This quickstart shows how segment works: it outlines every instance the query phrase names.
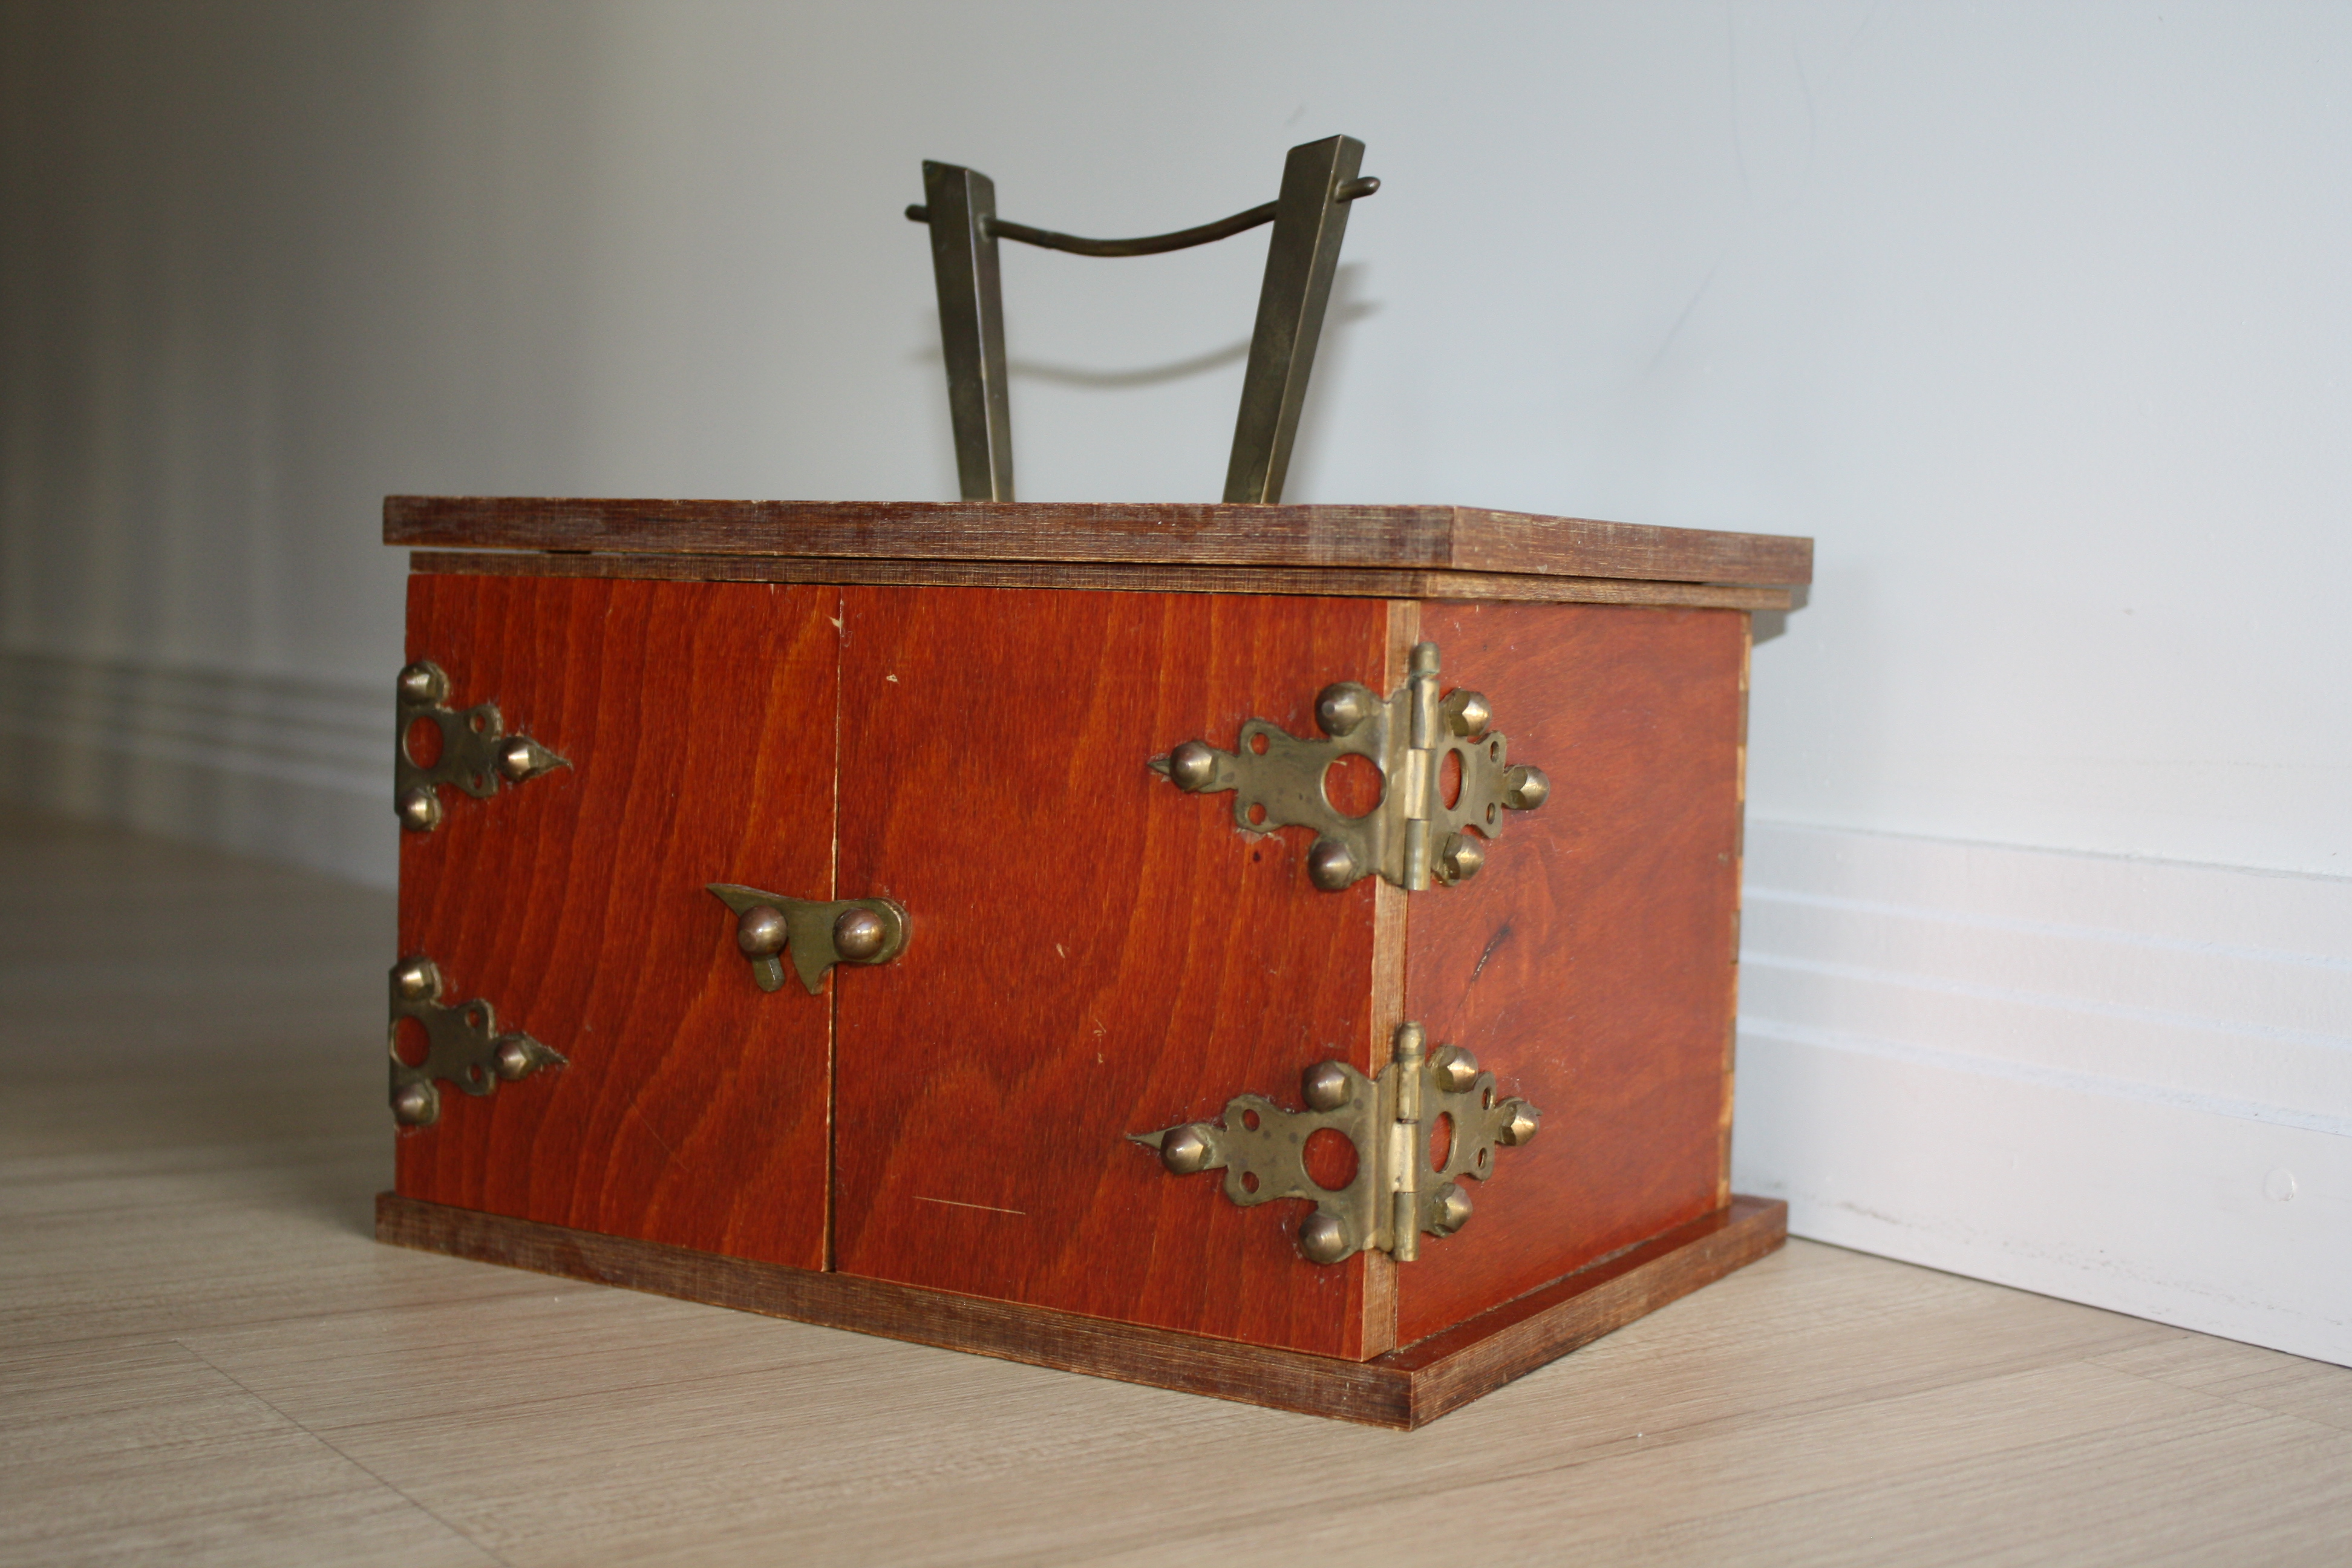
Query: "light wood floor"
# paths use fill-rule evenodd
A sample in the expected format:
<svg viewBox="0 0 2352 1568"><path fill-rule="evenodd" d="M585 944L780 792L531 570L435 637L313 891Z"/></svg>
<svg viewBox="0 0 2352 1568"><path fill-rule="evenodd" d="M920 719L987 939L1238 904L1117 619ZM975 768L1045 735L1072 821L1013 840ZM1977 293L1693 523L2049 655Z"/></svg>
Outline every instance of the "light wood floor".
<svg viewBox="0 0 2352 1568"><path fill-rule="evenodd" d="M2352 1372L1804 1242L1416 1434L1384 1433L706 1309L377 1246L370 1205L391 1172L381 1047L390 899L290 871L56 822L19 820L0 837L0 1561L239 1563L1066 1563L1465 1564L1528 1562L2271 1563L2352 1563Z"/></svg>

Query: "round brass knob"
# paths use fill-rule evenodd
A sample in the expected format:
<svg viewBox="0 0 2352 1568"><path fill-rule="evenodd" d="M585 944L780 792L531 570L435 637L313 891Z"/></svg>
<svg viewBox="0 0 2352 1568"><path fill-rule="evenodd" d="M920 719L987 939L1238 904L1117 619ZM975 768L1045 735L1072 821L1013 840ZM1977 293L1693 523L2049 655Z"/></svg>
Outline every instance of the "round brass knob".
<svg viewBox="0 0 2352 1568"><path fill-rule="evenodd" d="M418 705L438 701L446 692L446 676L436 667L425 662L418 662L402 668L397 682L398 698L404 702Z"/></svg>
<svg viewBox="0 0 2352 1568"><path fill-rule="evenodd" d="M888 937L888 926L882 917L871 910L854 908L845 911L836 919L833 930L835 949L842 958L855 962L870 962L881 953Z"/></svg>
<svg viewBox="0 0 2352 1568"><path fill-rule="evenodd" d="M443 808L436 791L429 786L415 786L401 793L396 802L396 814L404 830L415 833L428 832L437 826L443 817Z"/></svg>
<svg viewBox="0 0 2352 1568"><path fill-rule="evenodd" d="M1321 838L1309 850L1307 864L1309 879L1319 889L1329 891L1342 890L1356 879L1358 869L1354 855L1345 843L1332 838Z"/></svg>
<svg viewBox="0 0 2352 1568"><path fill-rule="evenodd" d="M1306 1069L1303 1079L1303 1098L1309 1108L1320 1111L1332 1111L1347 1106L1352 1095L1352 1084L1341 1064L1336 1061L1324 1061Z"/></svg>
<svg viewBox="0 0 2352 1568"><path fill-rule="evenodd" d="M1471 1199L1457 1183L1447 1182L1431 1194L1426 1229L1442 1238L1457 1231L1466 1223L1472 1213Z"/></svg>
<svg viewBox="0 0 2352 1568"><path fill-rule="evenodd" d="M1308 1260L1323 1266L1337 1263L1348 1254L1345 1228L1336 1217L1319 1210L1301 1222L1297 1235L1299 1250Z"/></svg>
<svg viewBox="0 0 2352 1568"><path fill-rule="evenodd" d="M402 961L393 971L393 981L395 990L402 999L412 1003L425 1001L436 994L438 988L437 972L431 961L422 958L412 958Z"/></svg>
<svg viewBox="0 0 2352 1568"><path fill-rule="evenodd" d="M1458 688L1444 701L1442 708L1448 728L1457 736L1474 738L1483 733L1491 722L1491 708L1482 693Z"/></svg>
<svg viewBox="0 0 2352 1568"><path fill-rule="evenodd" d="M391 1104L396 1121L403 1125L413 1126L429 1125L437 1118L438 1094L428 1083L414 1082L404 1086L394 1094Z"/></svg>
<svg viewBox="0 0 2352 1568"><path fill-rule="evenodd" d="M1164 1168L1173 1174L1187 1175L1197 1173L1205 1168L1211 1152L1208 1142L1196 1127L1185 1126L1170 1131L1161 1141L1160 1153Z"/></svg>
<svg viewBox="0 0 2352 1568"><path fill-rule="evenodd" d="M1539 1129L1540 1114L1536 1107L1525 1101L1515 1099L1506 1103L1507 1116L1497 1132L1498 1140L1507 1146L1521 1146L1531 1141Z"/></svg>
<svg viewBox="0 0 2352 1568"><path fill-rule="evenodd" d="M1509 809L1522 811L1536 809L1543 804L1549 794L1549 779L1539 769L1525 766L1514 766L1507 776L1503 803Z"/></svg>
<svg viewBox="0 0 2352 1568"><path fill-rule="evenodd" d="M1216 770L1216 757L1212 748L1198 741L1189 741L1175 747L1169 755L1169 778L1181 788L1192 792L1202 790L1213 781Z"/></svg>
<svg viewBox="0 0 2352 1568"><path fill-rule="evenodd" d="M1444 880L1450 884L1465 881L1477 874L1485 863L1485 851L1476 838L1464 832L1448 835L1440 855L1440 869Z"/></svg>
<svg viewBox="0 0 2352 1568"><path fill-rule="evenodd" d="M512 781L520 781L529 775L534 765L534 748L529 740L521 736L512 736L500 742L497 752L497 764L500 773Z"/></svg>
<svg viewBox="0 0 2352 1568"><path fill-rule="evenodd" d="M1332 738L1343 738L1360 727L1373 713L1376 699L1368 689L1355 683L1339 683L1326 688L1318 696L1315 706L1318 726Z"/></svg>
<svg viewBox="0 0 2352 1568"><path fill-rule="evenodd" d="M748 956L755 959L772 956L784 949L788 939L788 926L782 912L772 905L759 904L745 911L739 917L738 942L740 949Z"/></svg>
<svg viewBox="0 0 2352 1568"><path fill-rule="evenodd" d="M1468 1092L1475 1084L1480 1070L1474 1053L1461 1047L1450 1046L1440 1051L1432 1062L1433 1076L1444 1091L1459 1094Z"/></svg>
<svg viewBox="0 0 2352 1568"><path fill-rule="evenodd" d="M509 1039L499 1043L493 1053L493 1065L499 1077L505 1081L517 1081L529 1074L533 1067L532 1056L527 1046L518 1039Z"/></svg>

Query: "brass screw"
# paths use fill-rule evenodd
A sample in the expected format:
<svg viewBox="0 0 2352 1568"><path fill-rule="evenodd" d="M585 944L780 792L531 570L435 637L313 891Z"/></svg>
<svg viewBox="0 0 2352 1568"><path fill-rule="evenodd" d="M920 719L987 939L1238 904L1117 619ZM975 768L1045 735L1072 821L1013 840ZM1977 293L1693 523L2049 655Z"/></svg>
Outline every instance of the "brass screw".
<svg viewBox="0 0 2352 1568"><path fill-rule="evenodd" d="M497 767L508 779L519 782L529 776L536 763L536 747L525 737L518 735L507 739L499 743L497 753Z"/></svg>
<svg viewBox="0 0 2352 1568"><path fill-rule="evenodd" d="M526 1044L520 1038L509 1037L498 1043L493 1054L493 1063L499 1077L507 1081L519 1080L531 1071L534 1064L532 1055Z"/></svg>
<svg viewBox="0 0 2352 1568"><path fill-rule="evenodd" d="M1161 1140L1160 1153L1164 1168L1173 1174L1185 1175L1195 1173L1205 1168L1210 1156L1209 1143L1196 1127L1188 1125L1171 1131Z"/></svg>
<svg viewBox="0 0 2352 1568"><path fill-rule="evenodd" d="M1316 716L1320 728L1332 738L1343 738L1351 733L1371 716L1375 702L1373 695L1365 687L1353 683L1335 683L1319 693L1316 704Z"/></svg>
<svg viewBox="0 0 2352 1568"><path fill-rule="evenodd" d="M1216 756L1212 748L1198 741L1189 741L1175 747L1169 755L1169 778L1181 788L1193 793L1203 789L1213 781L1216 770Z"/></svg>
<svg viewBox="0 0 2352 1568"><path fill-rule="evenodd" d="M1297 1235L1298 1250L1310 1261L1322 1266L1339 1262L1348 1253L1345 1228L1336 1217L1319 1210L1301 1222Z"/></svg>
<svg viewBox="0 0 2352 1568"><path fill-rule="evenodd" d="M1334 1111L1347 1105L1352 1095L1352 1083L1341 1064L1336 1061L1326 1061L1307 1068L1303 1076L1303 1098L1309 1108L1321 1111Z"/></svg>
<svg viewBox="0 0 2352 1568"><path fill-rule="evenodd" d="M404 960L394 966L392 976L394 989L403 1000L413 1003L425 1001L437 994L439 987L437 970L430 960L418 957Z"/></svg>
<svg viewBox="0 0 2352 1568"><path fill-rule="evenodd" d="M854 962L870 962L882 952L888 935L888 926L879 914L868 909L854 908L843 912L835 921L833 932L835 951L845 959Z"/></svg>
<svg viewBox="0 0 2352 1568"><path fill-rule="evenodd" d="M403 1125L413 1126L429 1125L437 1119L438 1094L428 1082L412 1082L398 1089L392 1096L391 1104L396 1121Z"/></svg>
<svg viewBox="0 0 2352 1568"><path fill-rule="evenodd" d="M1485 853L1478 841L1469 835L1458 832L1449 835L1440 853L1438 868L1442 879L1450 885L1469 879L1484 867Z"/></svg>
<svg viewBox="0 0 2352 1568"><path fill-rule="evenodd" d="M1507 1146L1517 1147L1529 1142L1539 1130L1540 1113L1538 1108L1521 1100L1514 1099L1506 1102L1504 1109L1507 1113L1498 1131L1499 1141Z"/></svg>
<svg viewBox="0 0 2352 1568"><path fill-rule="evenodd" d="M1514 766L1507 775L1503 803L1509 809L1522 811L1536 809L1541 805L1549 795L1549 779L1540 770L1527 766Z"/></svg>
<svg viewBox="0 0 2352 1568"><path fill-rule="evenodd" d="M1480 1070L1475 1054L1465 1048L1456 1046L1447 1046L1437 1052L1431 1061L1431 1070L1437 1084L1444 1091L1456 1094L1468 1092L1475 1085Z"/></svg>
<svg viewBox="0 0 2352 1568"><path fill-rule="evenodd" d="M414 833L430 832L439 825L444 815L437 791L429 786L414 786L401 793L395 804L396 814L404 830Z"/></svg>
<svg viewBox="0 0 2352 1568"><path fill-rule="evenodd" d="M400 700L407 704L421 705L439 701L446 693L446 677L438 668L428 662L420 661L407 666L401 670L397 679L397 693Z"/></svg>
<svg viewBox="0 0 2352 1568"><path fill-rule="evenodd" d="M1429 1202L1430 1212L1425 1227L1432 1234L1441 1237L1452 1235L1465 1224L1471 1215L1473 1206L1469 1196L1457 1183L1447 1182L1432 1194Z"/></svg>
<svg viewBox="0 0 2352 1568"><path fill-rule="evenodd" d="M1310 850L1307 858L1307 868L1310 880L1319 889L1329 891L1342 890L1356 879L1358 868L1353 853L1347 845L1339 839L1319 838Z"/></svg>
<svg viewBox="0 0 2352 1568"><path fill-rule="evenodd" d="M1491 721L1491 707L1482 693L1458 688L1444 700L1441 708L1448 728L1456 736L1473 738L1484 733Z"/></svg>
<svg viewBox="0 0 2352 1568"><path fill-rule="evenodd" d="M739 947L747 956L756 959L772 956L784 949L788 939L788 926L782 912L770 904L758 904L740 915L737 939Z"/></svg>

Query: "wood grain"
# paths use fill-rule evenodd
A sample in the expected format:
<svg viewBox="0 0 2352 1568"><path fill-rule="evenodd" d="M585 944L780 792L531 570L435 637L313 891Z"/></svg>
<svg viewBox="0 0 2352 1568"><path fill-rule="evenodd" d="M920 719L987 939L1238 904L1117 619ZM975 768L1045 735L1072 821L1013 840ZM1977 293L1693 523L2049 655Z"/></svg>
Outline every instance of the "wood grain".
<svg viewBox="0 0 2352 1568"><path fill-rule="evenodd" d="M422 575L410 579L408 658L434 659L450 675L454 707L496 700L507 722L563 755L572 764L479 801L445 789L446 821L435 833L402 836L400 951L431 955L450 987L445 1001L487 997L503 1028L526 1030L570 1061L477 1100L444 1085L440 1122L399 1136L398 1189L416 1198L805 1267L824 1262L830 998L757 990L733 940L733 919L704 884L731 880L817 900L830 895L837 590L807 587Z"/></svg>
<svg viewBox="0 0 2352 1568"><path fill-rule="evenodd" d="M1424 603L1420 633L1442 650L1444 686L1484 691L1512 760L1544 769L1552 793L1540 811L1510 816L1474 881L1410 898L1405 1011L1428 1029L1430 1045L1461 1044L1544 1113L1540 1135L1528 1146L1499 1152L1493 1178L1467 1184L1476 1209L1468 1226L1399 1270L1399 1341L1410 1342L1717 1206L1728 1093L1725 1044L1731 1027L1745 616L1731 611Z"/></svg>
<svg viewBox="0 0 2352 1568"><path fill-rule="evenodd" d="M383 510L385 543L422 547L917 559L1125 562L1159 564L1411 568L1680 582L1789 585L1811 580L1810 539L1656 527L1443 506L753 501L390 496Z"/></svg>
<svg viewBox="0 0 2352 1568"><path fill-rule="evenodd" d="M1295 1105L1301 1071L1324 1058L1370 1065L1377 896L1370 879L1335 896L1305 878L1306 829L1256 835L1235 827L1231 795L1186 795L1149 768L1149 759L1196 736L1227 747L1252 715L1310 734L1314 696L1333 679L1380 680L1388 652L1388 606L1370 600L856 587L845 593L840 874L845 890L899 900L913 921L904 958L847 977L840 988L835 1264L851 1273L1327 1354L1356 1357L1387 1346L1385 1320L1367 1334L1362 1258L1320 1268L1294 1248L1303 1201L1236 1208L1211 1175L1174 1178L1127 1135L1219 1116L1232 1095L1253 1090Z"/></svg>
<svg viewBox="0 0 2352 1568"><path fill-rule="evenodd" d="M779 1317L1286 1410L1400 1429L1416 1428L1777 1249L1786 1241L1786 1204L1744 1197L1425 1342L1367 1362L1315 1355L835 1273L810 1271L447 1207L386 1193L378 1197L377 1238L388 1243Z"/></svg>
<svg viewBox="0 0 2352 1568"><path fill-rule="evenodd" d="M1506 574L1336 567L1212 566L1042 562L980 562L821 558L768 555L667 555L541 551L435 550L412 552L412 570L431 573L887 585L986 586L1148 592L1299 594L1417 601L1425 598L1647 605L1786 611L1793 598L1787 588Z"/></svg>

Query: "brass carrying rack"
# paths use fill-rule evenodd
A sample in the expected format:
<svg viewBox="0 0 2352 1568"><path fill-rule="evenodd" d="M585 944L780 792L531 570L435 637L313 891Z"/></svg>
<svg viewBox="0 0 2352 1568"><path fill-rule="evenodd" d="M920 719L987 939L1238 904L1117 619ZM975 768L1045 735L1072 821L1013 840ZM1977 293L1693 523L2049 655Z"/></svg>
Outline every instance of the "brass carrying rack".
<svg viewBox="0 0 2352 1568"><path fill-rule="evenodd" d="M1336 271L1350 204L1379 190L1379 180L1360 175L1364 143L1342 134L1290 149L1277 199L1197 227L1133 239L1090 239L1000 219L992 178L968 167L928 160L923 166L927 201L906 208L907 217L929 228L961 499L1011 502L1014 496L998 242L1001 238L1084 256L1129 257L1162 253L1213 242L1271 223L1273 228L1223 500L1227 503L1274 504L1280 500L1313 362Z"/></svg>

